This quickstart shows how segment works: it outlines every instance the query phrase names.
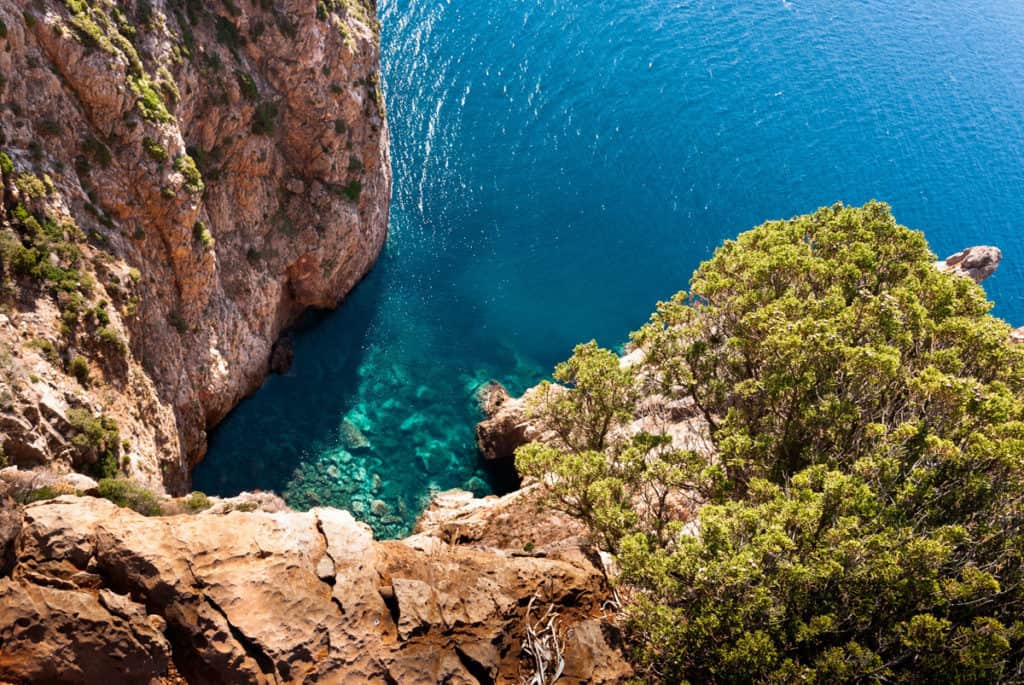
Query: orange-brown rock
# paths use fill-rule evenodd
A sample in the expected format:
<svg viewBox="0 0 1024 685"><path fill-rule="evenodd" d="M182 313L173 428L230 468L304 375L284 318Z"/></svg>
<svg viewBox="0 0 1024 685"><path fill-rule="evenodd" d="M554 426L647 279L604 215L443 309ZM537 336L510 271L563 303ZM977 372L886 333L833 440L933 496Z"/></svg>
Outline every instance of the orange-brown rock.
<svg viewBox="0 0 1024 685"><path fill-rule="evenodd" d="M82 2L0 0L0 100L0 148L12 166L0 172L0 440L6 460L24 466L47 464L55 470L86 469L97 456L74 445L73 408L116 420L120 435L115 457L122 474L158 489L184 490L191 468L205 451L206 430L263 381L279 333L307 307L335 307L373 264L386 236L390 187L388 136L379 81L379 29L373 0L196 3L93 0ZM28 275L14 265L13 251L34 246L28 213L46 227L47 264ZM74 269L62 286L52 267Z"/></svg>
<svg viewBox="0 0 1024 685"><path fill-rule="evenodd" d="M449 544L427 537L379 543L346 512L320 508L306 513L239 513L147 518L97 498L66 496L27 506L15 543L17 562L8 577L0 578L0 680L148 683L168 675L172 667L189 683L518 683L529 667L522 650L526 627L551 606L558 613L557 628L563 643L564 683L620 683L630 674L602 606L609 596L602 574L591 565Z"/></svg>

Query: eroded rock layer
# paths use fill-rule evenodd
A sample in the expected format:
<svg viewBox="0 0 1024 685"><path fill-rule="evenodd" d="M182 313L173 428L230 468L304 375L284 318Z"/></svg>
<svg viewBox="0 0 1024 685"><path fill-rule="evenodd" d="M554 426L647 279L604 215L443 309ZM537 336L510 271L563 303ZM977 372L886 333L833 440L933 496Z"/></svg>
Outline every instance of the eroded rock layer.
<svg viewBox="0 0 1024 685"><path fill-rule="evenodd" d="M541 642L557 636L558 645L546 658L550 668L562 663L564 684L621 682L629 673L602 607L609 597L603 574L587 563L451 545L430 537L375 543L367 527L340 510L317 509L304 513L239 513L147 518L98 498L66 496L15 510L20 515L0 519L0 555L14 560L0 574L0 681L154 683L177 677L193 683L517 683L537 670L526 640L529 627Z"/></svg>

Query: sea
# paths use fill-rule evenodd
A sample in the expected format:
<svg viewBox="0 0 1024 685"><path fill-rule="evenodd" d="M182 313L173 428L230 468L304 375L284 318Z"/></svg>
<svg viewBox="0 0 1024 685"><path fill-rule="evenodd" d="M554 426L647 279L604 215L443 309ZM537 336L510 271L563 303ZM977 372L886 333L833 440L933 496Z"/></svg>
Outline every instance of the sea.
<svg viewBox="0 0 1024 685"><path fill-rule="evenodd" d="M376 267L336 311L307 316L296 339L295 362L289 374L272 377L212 432L209 453L194 472L194 488L222 496L255 489L276 491L294 507L333 506L349 509L382 539L406 535L433 494L457 486L485 496L514 486L507 475L483 465L473 441L480 387L495 379L516 394L549 375L577 343L592 340L616 349L645 321L657 302L686 287L693 271L722 241L769 219L789 217L839 202L887 201L899 222L924 232L939 257L977 243L1002 248L1004 262L985 286L998 316L1024 325L1024 1L993 0L380 0L383 80L392 139L394 183L389 239Z"/></svg>

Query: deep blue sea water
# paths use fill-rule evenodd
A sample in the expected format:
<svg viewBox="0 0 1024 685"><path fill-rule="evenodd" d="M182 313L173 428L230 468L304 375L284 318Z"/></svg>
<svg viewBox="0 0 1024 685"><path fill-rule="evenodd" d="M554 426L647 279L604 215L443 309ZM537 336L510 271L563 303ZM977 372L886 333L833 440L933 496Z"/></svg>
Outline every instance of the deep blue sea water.
<svg viewBox="0 0 1024 685"><path fill-rule="evenodd" d="M350 508L383 536L403 535L431 492L458 486L486 492L494 485L478 464L472 429L478 415L473 391L493 377L519 391L540 379L579 342L593 338L613 347L644 321L656 302L685 287L692 271L722 240L765 220L803 213L834 202L889 201L901 223L923 230L940 256L977 243L997 244L1004 250L1004 264L986 285L1000 315L1021 326L1024 317L1024 3L1013 0L619 0L382 0L384 81L392 134L395 182L390 239L379 264L343 305L300 336L291 374L272 378L215 431L208 456L195 472L195 488L223 495L254 488L277 490L298 508L322 503Z"/></svg>

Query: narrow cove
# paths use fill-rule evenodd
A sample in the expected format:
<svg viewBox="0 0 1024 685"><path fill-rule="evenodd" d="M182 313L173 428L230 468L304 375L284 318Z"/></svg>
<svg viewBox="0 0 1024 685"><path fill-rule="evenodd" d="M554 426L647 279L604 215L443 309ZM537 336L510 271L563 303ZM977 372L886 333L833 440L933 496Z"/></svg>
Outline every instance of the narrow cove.
<svg viewBox="0 0 1024 685"><path fill-rule="evenodd" d="M254 488L278 491L297 509L326 504L351 510L381 537L403 536L433 491L459 486L483 495L501 487L479 464L473 438L477 387L494 377L516 394L539 380L578 342L592 338L613 347L642 322L657 301L684 287L691 271L724 239L768 218L789 216L840 200L856 205L872 197L889 201L899 222L923 230L940 256L977 242L999 245L1006 257L999 273L986 284L1001 317L1023 324L1021 239L1013 223L1024 211L1021 107L1024 103L1024 9L989 0L940 9L917 1L894 8L883 2L781 3L754 8L739 2L580 6L546 1L433 3L388 0L382 3L383 59L395 179L389 243L374 270L337 311L321 317L297 337L295 363L288 376L272 377L213 433L207 458L194 472L195 489L227 495Z"/></svg>

